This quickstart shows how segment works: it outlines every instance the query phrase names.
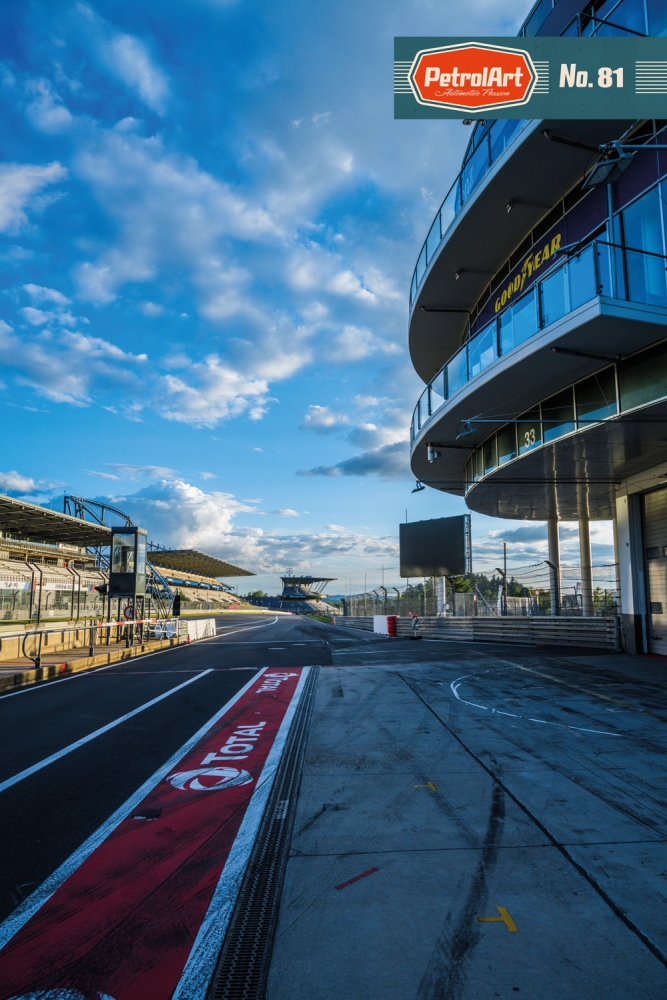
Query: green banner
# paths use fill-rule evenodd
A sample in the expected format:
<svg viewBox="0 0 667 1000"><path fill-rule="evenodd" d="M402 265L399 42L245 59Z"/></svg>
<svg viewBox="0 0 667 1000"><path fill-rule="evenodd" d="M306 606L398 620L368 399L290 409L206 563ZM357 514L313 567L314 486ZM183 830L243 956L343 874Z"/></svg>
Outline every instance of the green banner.
<svg viewBox="0 0 667 1000"><path fill-rule="evenodd" d="M394 41L394 117L467 119L494 118L545 119L627 119L650 118L667 119L667 37L564 38L560 37L396 37Z"/></svg>

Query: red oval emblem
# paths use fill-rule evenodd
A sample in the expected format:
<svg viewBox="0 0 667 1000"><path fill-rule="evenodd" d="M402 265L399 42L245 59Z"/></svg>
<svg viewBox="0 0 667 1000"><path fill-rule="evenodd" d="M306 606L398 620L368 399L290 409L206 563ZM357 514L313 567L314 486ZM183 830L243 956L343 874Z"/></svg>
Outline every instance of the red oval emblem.
<svg viewBox="0 0 667 1000"><path fill-rule="evenodd" d="M409 74L409 78L415 98L421 104L463 111L482 111L525 104L530 98L538 76L529 54L524 50L481 43L461 43L456 45L420 51L415 57Z"/></svg>

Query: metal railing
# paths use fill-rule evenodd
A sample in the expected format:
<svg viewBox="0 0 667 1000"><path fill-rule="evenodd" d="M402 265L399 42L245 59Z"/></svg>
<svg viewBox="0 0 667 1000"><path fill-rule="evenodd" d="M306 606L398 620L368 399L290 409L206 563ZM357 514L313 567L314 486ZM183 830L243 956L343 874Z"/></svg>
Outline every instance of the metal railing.
<svg viewBox="0 0 667 1000"><path fill-rule="evenodd" d="M418 290L430 263L454 221L477 187L494 164L531 121L516 119L500 119L492 122L488 128L480 134L474 148L466 160L441 205L430 228L417 260L410 287L410 308L414 304Z"/></svg>
<svg viewBox="0 0 667 1000"><path fill-rule="evenodd" d="M423 391L413 412L410 437L411 443L428 420L452 396L498 359L597 296L620 300L667 307L667 255L633 248L603 240L595 240L575 252L567 248L554 252L563 258L524 291L523 269L518 271L492 304L496 314L480 331L471 336L440 370Z"/></svg>
<svg viewBox="0 0 667 1000"><path fill-rule="evenodd" d="M155 640L178 637L183 630L187 630L187 623L177 618L150 618L102 622L56 628L33 629L18 633L2 632L0 637L3 645L9 640L17 639L22 659L32 660L36 668L40 668L43 655L59 654L87 648L89 657L95 655L95 648L100 646L123 645L129 647ZM60 650L52 649L47 653L43 652L49 644L48 639L50 635L62 635L61 644L64 643L64 635L68 633L76 633L75 643ZM84 633L80 642L78 633Z"/></svg>

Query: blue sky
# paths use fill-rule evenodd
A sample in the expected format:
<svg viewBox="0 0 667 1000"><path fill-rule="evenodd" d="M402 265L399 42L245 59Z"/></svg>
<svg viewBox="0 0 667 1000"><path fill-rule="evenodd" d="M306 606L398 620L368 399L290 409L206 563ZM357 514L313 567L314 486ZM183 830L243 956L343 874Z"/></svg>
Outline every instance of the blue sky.
<svg viewBox="0 0 667 1000"><path fill-rule="evenodd" d="M464 501L428 490L413 496L406 451L409 415L422 386L406 355L407 294L414 262L433 215L459 167L469 130L460 123L392 120L392 46L394 34L514 34L531 4L496 0L328 3L299 0L163 0L84 2L25 0L0 7L0 357L5 428L0 490L44 502L65 492L112 498L163 544L202 547L258 572L257 585L273 591L285 567L351 579L354 589L379 582L382 564L388 580L398 582L396 528L407 512L411 520L463 512ZM545 544L542 529L473 516L476 564L495 566L501 535L510 539L516 563L538 558ZM593 554L611 561L608 530L600 525Z"/></svg>

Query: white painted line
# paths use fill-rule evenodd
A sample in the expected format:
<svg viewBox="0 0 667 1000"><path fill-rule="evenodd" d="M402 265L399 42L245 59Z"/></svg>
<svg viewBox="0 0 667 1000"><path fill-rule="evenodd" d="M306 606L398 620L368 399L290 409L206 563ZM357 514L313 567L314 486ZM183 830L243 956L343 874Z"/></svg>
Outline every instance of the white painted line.
<svg viewBox="0 0 667 1000"><path fill-rule="evenodd" d="M221 633L215 637L212 637L208 640L202 640L210 642L212 638L219 639L224 639L226 636L259 628L267 627L267 625L272 625L278 622L278 617L275 617L273 621L260 624L260 625L249 626L245 628L236 629L232 631Z"/></svg>
<svg viewBox="0 0 667 1000"><path fill-rule="evenodd" d="M221 945L229 923L274 780L291 724L299 702L303 688L311 668L303 667L296 689L269 754L210 903L208 910L200 927L180 980L170 1000L205 1000L219 955Z"/></svg>
<svg viewBox="0 0 667 1000"><path fill-rule="evenodd" d="M531 722L579 731L624 738L624 734L570 725L544 720L517 715L507 712L503 712L494 708L467 701L459 695L458 690L463 680L476 675L464 675L450 683L450 687L456 699L464 704L497 714Z"/></svg>
<svg viewBox="0 0 667 1000"><path fill-rule="evenodd" d="M49 877L0 925L0 949L4 947L60 887L109 836L113 831L142 801L146 796L197 743L206 733L245 693L248 689L267 668L262 668L178 750L135 792Z"/></svg>
<svg viewBox="0 0 667 1000"><path fill-rule="evenodd" d="M174 687L82 738L74 742L46 758L0 783L0 793L82 746L170 696L212 672L212 668L204 671Z"/></svg>

